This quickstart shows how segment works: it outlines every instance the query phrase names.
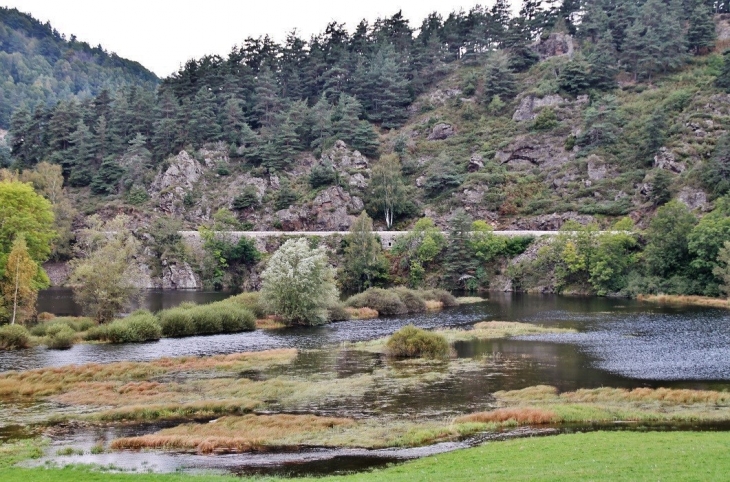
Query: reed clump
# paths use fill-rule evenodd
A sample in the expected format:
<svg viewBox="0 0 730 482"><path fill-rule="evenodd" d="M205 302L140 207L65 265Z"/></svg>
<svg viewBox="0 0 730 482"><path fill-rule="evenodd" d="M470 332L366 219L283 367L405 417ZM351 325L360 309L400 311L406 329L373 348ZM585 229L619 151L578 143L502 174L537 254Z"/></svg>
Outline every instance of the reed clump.
<svg viewBox="0 0 730 482"><path fill-rule="evenodd" d="M636 299L643 301L665 304L670 304L689 305L710 307L717 308L730 308L730 299L724 298L714 298L701 296L685 295L665 295L638 295Z"/></svg>
<svg viewBox="0 0 730 482"><path fill-rule="evenodd" d="M445 337L439 334L420 329L412 325L409 325L394 333L389 339L386 345L388 355L395 357L411 357L438 359L448 358L450 351L450 346Z"/></svg>
<svg viewBox="0 0 730 482"><path fill-rule="evenodd" d="M312 415L290 415L286 414L266 415L251 415L241 416L227 416L207 424L186 424L160 431L154 434L137 437L120 438L112 441L111 449L163 449L194 450L199 453L245 452L263 449L264 447L282 445L285 440L295 434L313 434L338 428L356 425L354 420L346 418L324 417Z"/></svg>
<svg viewBox="0 0 730 482"><path fill-rule="evenodd" d="M521 425L536 425L553 423L558 421L558 417L554 411L538 408L523 407L525 408L502 408L490 411L475 413L459 417L455 421L458 423L472 422L483 423L501 423L513 421L515 423Z"/></svg>
<svg viewBox="0 0 730 482"><path fill-rule="evenodd" d="M31 335L25 327L20 325L15 324L13 325L8 325L0 326L0 349L4 350L29 348L31 345Z"/></svg>

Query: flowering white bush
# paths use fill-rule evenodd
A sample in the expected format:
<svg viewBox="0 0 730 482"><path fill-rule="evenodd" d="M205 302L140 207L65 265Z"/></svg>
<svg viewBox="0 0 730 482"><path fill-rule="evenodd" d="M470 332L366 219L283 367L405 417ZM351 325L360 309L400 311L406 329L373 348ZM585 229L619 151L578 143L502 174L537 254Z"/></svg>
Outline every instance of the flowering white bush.
<svg viewBox="0 0 730 482"><path fill-rule="evenodd" d="M276 251L269 261L265 270L262 274L263 282L261 291L263 302L270 311L283 318L285 323L290 324L318 325L327 322L327 309L337 303L339 297L334 278L334 268L330 265L324 248L311 249L305 237L294 240L289 240Z"/></svg>

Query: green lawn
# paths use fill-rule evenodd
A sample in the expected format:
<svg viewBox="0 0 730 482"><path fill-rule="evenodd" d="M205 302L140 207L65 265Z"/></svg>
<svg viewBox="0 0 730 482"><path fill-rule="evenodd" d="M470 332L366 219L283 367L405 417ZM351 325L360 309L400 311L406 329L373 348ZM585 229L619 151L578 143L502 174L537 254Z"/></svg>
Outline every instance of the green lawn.
<svg viewBox="0 0 730 482"><path fill-rule="evenodd" d="M597 432L593 433L522 439L503 442L492 442L480 447L431 457L377 471L348 476L327 478L327 481L432 481L521 480L560 481L571 480L642 481L695 480L699 481L726 480L730 475L730 433L722 432ZM210 476L110 474L78 469L57 470L4 468L0 470L0 479L4 482L79 482L83 481L188 482L210 481L217 482L242 481L242 478ZM299 481L321 479L295 479Z"/></svg>

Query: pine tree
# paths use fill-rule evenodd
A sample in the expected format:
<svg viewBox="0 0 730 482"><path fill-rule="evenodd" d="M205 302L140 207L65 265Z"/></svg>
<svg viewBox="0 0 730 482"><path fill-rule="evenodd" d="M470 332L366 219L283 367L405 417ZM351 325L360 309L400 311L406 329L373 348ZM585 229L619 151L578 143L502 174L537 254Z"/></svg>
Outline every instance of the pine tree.
<svg viewBox="0 0 730 482"><path fill-rule="evenodd" d="M378 135L368 121L363 120L358 122L351 143L351 147L360 151L364 155L371 158L377 157L379 148Z"/></svg>
<svg viewBox="0 0 730 482"><path fill-rule="evenodd" d="M338 139L343 141L347 144L351 144L355 136L355 132L359 122L359 118L362 112L362 106L356 98L343 93L339 99L336 107L332 115L332 128L334 132L334 136Z"/></svg>
<svg viewBox="0 0 730 482"><path fill-rule="evenodd" d="M606 30L603 34L599 35L597 42L588 55L587 59L590 66L590 70L588 78L591 87L600 90L606 91L611 90L617 87L616 77L618 70L616 67L616 58L614 49L614 45L610 30Z"/></svg>
<svg viewBox="0 0 730 482"><path fill-rule="evenodd" d="M697 1L695 6L689 18L687 37L688 45L689 49L697 55L710 51L714 48L716 36L715 26L710 9L700 1Z"/></svg>
<svg viewBox="0 0 730 482"><path fill-rule="evenodd" d="M83 121L79 119L76 129L70 137L71 142L73 147L68 151L70 155L66 156L62 164L67 175L70 185L76 187L80 187L88 185L91 181L94 154L92 149L93 138L89 129Z"/></svg>
<svg viewBox="0 0 730 482"><path fill-rule="evenodd" d="M469 281L475 273L476 269L476 262L471 245L471 231L473 219L463 209L459 209L454 214L449 224L449 231L447 249L444 257L445 281L450 288L471 288Z"/></svg>
<svg viewBox="0 0 730 482"><path fill-rule="evenodd" d="M190 139L195 147L199 147L208 142L213 142L219 140L221 135L221 130L215 110L215 97L208 87L202 87L196 94L192 104L191 117L189 118L188 125L190 135Z"/></svg>
<svg viewBox="0 0 730 482"><path fill-rule="evenodd" d="M243 108L243 104L241 100L236 98L229 98L226 102L223 108L220 125L221 125L223 139L230 144L238 144L241 140L241 130L246 122Z"/></svg>
<svg viewBox="0 0 730 482"><path fill-rule="evenodd" d="M360 292L371 287L375 286L386 279L389 265L382 252L382 246L373 232L373 221L364 211L353 223L348 234L345 239L347 245L344 256L339 278L342 288L348 291Z"/></svg>
<svg viewBox="0 0 730 482"><path fill-rule="evenodd" d="M515 95L517 91L516 81L514 75L508 66L508 58L503 54L493 54L489 60L485 70L484 80L485 84L484 89L484 102L489 103L496 95L503 101L507 101L512 99Z"/></svg>
<svg viewBox="0 0 730 482"><path fill-rule="evenodd" d="M22 235L17 235L4 267L4 275L0 283L0 289L6 306L11 307L11 324L22 323L32 317L35 313L35 308L39 286L37 280L39 273L39 267L29 254L25 239Z"/></svg>
<svg viewBox="0 0 730 482"><path fill-rule="evenodd" d="M119 184L121 179L124 174L124 169L120 166L117 158L110 156L105 158L91 180L90 185L92 192L101 195L105 195L116 194L119 190Z"/></svg>
<svg viewBox="0 0 730 482"><path fill-rule="evenodd" d="M372 121L381 123L382 127L390 129L399 127L407 118L406 107L410 101L410 97L407 88L408 83L400 59L392 47L388 45L381 48L372 60L369 72L370 80L366 95L363 99L369 117Z"/></svg>
<svg viewBox="0 0 730 482"><path fill-rule="evenodd" d="M723 53L721 70L715 81L715 85L720 88L724 90L725 92L730 93L730 50L725 50Z"/></svg>
<svg viewBox="0 0 730 482"><path fill-rule="evenodd" d="M311 131L313 139L310 144L311 148L316 149L322 147L326 139L332 135L332 108L327 99L323 94L309 112L309 121L312 127Z"/></svg>
<svg viewBox="0 0 730 482"><path fill-rule="evenodd" d="M577 95L586 92L590 87L590 66L581 56L577 56L567 64L560 73L558 80L558 84L561 89L570 94Z"/></svg>
<svg viewBox="0 0 730 482"><path fill-rule="evenodd" d="M276 117L276 114L280 112L282 107L282 102L279 93L279 88L277 84L276 78L269 68L264 68L258 75L256 82L255 95L255 100L253 108L256 123L261 126L268 127L272 126Z"/></svg>
<svg viewBox="0 0 730 482"><path fill-rule="evenodd" d="M280 188L276 196L275 204L275 208L278 210L286 209L297 202L298 197L295 191L292 189L291 184L288 179L282 178L280 182Z"/></svg>

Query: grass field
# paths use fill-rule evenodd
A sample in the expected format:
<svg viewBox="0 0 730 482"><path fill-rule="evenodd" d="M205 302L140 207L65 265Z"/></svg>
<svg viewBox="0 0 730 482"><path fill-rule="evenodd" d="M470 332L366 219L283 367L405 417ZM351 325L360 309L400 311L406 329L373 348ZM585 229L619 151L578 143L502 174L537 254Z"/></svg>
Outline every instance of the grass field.
<svg viewBox="0 0 730 482"><path fill-rule="evenodd" d="M513 440L504 442L493 442L479 447L426 458L376 471L345 476L313 479L295 479L300 481L311 480L361 482L378 481L525 481L529 480L544 481L584 480L601 481L702 481L727 480L730 469L730 432L595 432L586 434L576 434ZM177 474L115 474L91 471L85 468L51 469L28 469L8 468L9 463L28 455L28 449L19 448L15 455L6 443L6 450L0 450L0 479L4 482L84 482L88 481L173 482L239 482L247 480L236 477L211 476L189 476ZM258 478L261 482L282 479Z"/></svg>

